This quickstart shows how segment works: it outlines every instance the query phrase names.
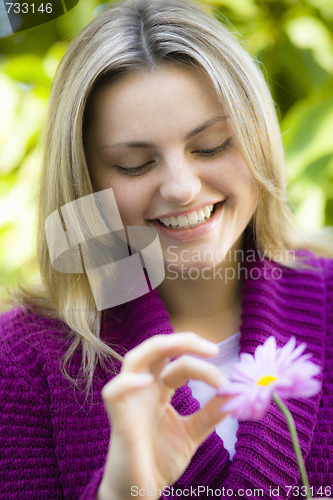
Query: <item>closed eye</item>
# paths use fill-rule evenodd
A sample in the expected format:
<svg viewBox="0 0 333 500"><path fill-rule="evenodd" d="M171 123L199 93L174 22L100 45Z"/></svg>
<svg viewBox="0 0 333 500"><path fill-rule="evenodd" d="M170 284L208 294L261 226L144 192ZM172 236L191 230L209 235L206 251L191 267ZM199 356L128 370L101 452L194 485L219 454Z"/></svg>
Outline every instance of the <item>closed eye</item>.
<svg viewBox="0 0 333 500"><path fill-rule="evenodd" d="M135 176L138 175L142 174L149 170L154 163L154 161L149 161L142 165L135 167L126 167L116 166L116 169L121 173L125 175Z"/></svg>
<svg viewBox="0 0 333 500"><path fill-rule="evenodd" d="M115 167L121 174L131 176L138 176L145 173L152 167L155 162L156 161L152 160L136 167L123 167L116 165ZM193 151L192 153L199 156L209 158L214 157L226 150L232 145L232 138L229 138L222 144L214 148L198 150Z"/></svg>
<svg viewBox="0 0 333 500"><path fill-rule="evenodd" d="M208 149L198 150L193 151L193 153L204 157L213 157L224 151L230 147L232 142L231 137L224 142L224 143L220 145L215 148Z"/></svg>

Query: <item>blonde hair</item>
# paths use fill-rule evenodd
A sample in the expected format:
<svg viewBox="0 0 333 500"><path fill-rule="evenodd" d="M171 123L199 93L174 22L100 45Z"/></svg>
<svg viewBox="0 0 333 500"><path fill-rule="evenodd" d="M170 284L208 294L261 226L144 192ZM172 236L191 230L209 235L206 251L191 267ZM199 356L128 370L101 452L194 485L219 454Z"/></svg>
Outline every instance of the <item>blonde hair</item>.
<svg viewBox="0 0 333 500"><path fill-rule="evenodd" d="M121 357L99 338L101 313L97 311L86 274L61 274L52 267L43 230L47 216L69 202L92 193L93 189L85 156L83 134L89 115L87 107L101 82L110 82L128 72L139 69L153 69L162 63L191 64L208 74L233 123L235 136L249 168L259 183L260 191L258 206L251 224L258 250L274 259L276 253L287 256L279 262L288 266L288 250L305 246L325 255L325 244L311 245L295 232L287 201L283 148L274 104L264 78L258 66L229 31L215 18L193 3L186 0L129 0L113 6L93 20L70 44L59 66L51 94L45 139L38 222L39 232L38 257L45 290L45 307L66 322L74 333L73 341L64 359L64 367L76 349L82 346L82 374L90 387L96 364L108 358ZM25 301L34 302L31 293Z"/></svg>

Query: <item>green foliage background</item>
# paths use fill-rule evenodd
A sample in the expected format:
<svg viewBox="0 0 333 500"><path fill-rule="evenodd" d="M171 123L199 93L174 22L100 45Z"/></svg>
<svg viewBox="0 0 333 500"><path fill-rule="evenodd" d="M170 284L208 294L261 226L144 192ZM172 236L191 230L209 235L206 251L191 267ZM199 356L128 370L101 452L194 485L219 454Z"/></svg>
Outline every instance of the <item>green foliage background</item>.
<svg viewBox="0 0 333 500"><path fill-rule="evenodd" d="M333 224L333 0L205 0L200 3L214 10L227 19L232 31L236 32L244 45L262 64L277 105L286 152L291 205L301 226L315 228ZM44 119L49 92L56 67L68 43L78 31L111 3L102 3L97 0L81 0L76 7L61 17L46 24L1 39L2 55L0 63L0 286L8 286L20 280L35 280L38 276L33 257L34 249L34 209L39 166L38 140Z"/></svg>

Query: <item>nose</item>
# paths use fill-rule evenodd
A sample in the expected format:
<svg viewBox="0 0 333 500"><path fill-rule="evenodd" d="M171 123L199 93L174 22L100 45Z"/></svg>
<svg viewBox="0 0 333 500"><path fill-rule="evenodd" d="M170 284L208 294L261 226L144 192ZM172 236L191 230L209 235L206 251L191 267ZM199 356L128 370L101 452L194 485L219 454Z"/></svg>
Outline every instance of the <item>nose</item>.
<svg viewBox="0 0 333 500"><path fill-rule="evenodd" d="M174 159L171 163L165 164L165 168L163 168L161 173L162 175L160 189L160 193L163 199L169 202L172 202L178 205L186 205L190 203L201 190L201 181L196 171L190 163L190 162L185 159Z"/></svg>

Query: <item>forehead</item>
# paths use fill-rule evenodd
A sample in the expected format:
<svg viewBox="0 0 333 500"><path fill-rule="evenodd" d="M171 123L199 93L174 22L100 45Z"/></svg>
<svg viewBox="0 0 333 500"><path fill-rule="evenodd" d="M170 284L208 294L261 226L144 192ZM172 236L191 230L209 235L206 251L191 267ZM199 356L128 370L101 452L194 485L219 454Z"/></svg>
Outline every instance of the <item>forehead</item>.
<svg viewBox="0 0 333 500"><path fill-rule="evenodd" d="M203 72L194 67L186 65L168 65L159 66L152 70L137 70L129 73L119 78L114 82L107 83L95 91L91 106L91 121L93 128L97 128L102 132L108 130L108 133L129 133L133 129L141 128L142 132L147 128L151 131L155 128L180 129L184 128L188 130L219 114L224 114L223 106L218 97L210 78Z"/></svg>

